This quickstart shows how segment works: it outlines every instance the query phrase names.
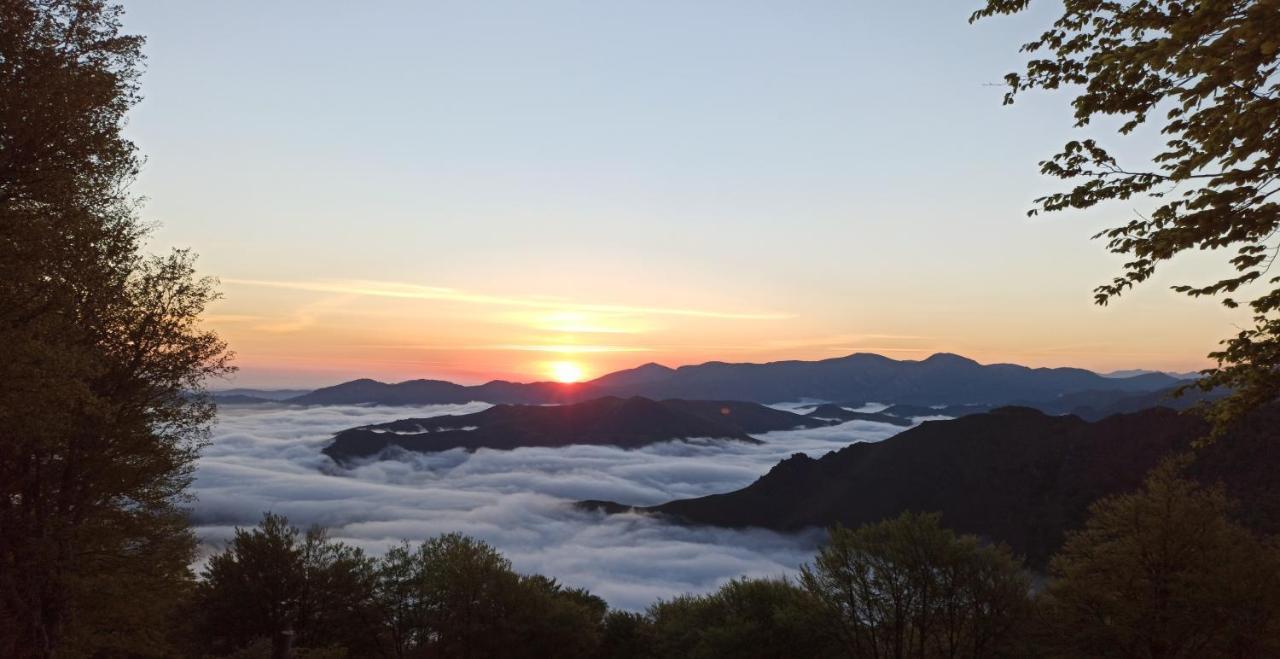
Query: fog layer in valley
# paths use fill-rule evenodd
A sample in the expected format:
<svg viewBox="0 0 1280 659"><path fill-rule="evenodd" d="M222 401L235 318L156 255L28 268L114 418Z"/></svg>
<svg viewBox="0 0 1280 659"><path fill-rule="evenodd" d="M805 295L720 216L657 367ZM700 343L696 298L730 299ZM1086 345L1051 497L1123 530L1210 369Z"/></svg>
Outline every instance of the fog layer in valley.
<svg viewBox="0 0 1280 659"><path fill-rule="evenodd" d="M716 441L667 442L632 451L596 446L425 454L399 453L394 460L368 461L348 470L340 468L319 452L338 429L405 418L477 412L487 404L412 407L364 407L222 406L210 445L200 461L194 486L196 531L207 548L221 546L237 526L253 526L265 510L284 514L297 526L328 526L332 536L378 553L404 538L415 542L442 532L460 531L490 542L511 559L518 571L542 573L591 590L619 608L641 609L659 597L712 590L731 577L788 575L810 558L821 533L785 535L767 531L680 527L646 515L605 515L573 509L571 501L602 498L636 506L740 489L794 452L817 456L853 442L882 440L902 429L860 420L832 427L761 434L762 445Z"/></svg>

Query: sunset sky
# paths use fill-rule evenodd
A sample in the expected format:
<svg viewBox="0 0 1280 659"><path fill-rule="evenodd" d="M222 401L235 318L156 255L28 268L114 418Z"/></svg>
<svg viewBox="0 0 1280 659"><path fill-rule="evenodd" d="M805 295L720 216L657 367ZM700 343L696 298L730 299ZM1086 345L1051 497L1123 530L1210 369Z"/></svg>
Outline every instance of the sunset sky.
<svg viewBox="0 0 1280 659"><path fill-rule="evenodd" d="M226 294L206 320L230 341L242 372L228 386L313 386L364 376L393 381L427 376L465 382L590 377L638 364L824 358L865 350L911 360L939 351L1031 365L1191 370L1247 316L1171 293L1168 286L1222 273L1214 254L1185 259L1109 308L1094 307L1090 289L1114 276L1122 262L1089 236L1144 209L1118 205L1095 213L1026 218L1032 199L1058 186L1037 174L1037 163L1068 139L1089 135L1117 144L1105 125L1074 131L1066 96L1037 95L1001 108L1001 76L1021 63L1016 47L1048 19L1044 8L1015 19L965 23L978 2L558 2L177 2L127 0L127 29L147 35L148 73L129 130L148 160L136 189L148 199L144 217L159 224L152 247L192 247ZM1141 161L1156 136L1140 134L1119 152Z"/></svg>

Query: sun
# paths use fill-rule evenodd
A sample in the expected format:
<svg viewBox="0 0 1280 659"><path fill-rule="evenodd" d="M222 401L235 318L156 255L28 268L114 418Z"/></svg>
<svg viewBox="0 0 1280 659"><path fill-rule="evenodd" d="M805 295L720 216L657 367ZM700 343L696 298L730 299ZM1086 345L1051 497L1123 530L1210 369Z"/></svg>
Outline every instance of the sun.
<svg viewBox="0 0 1280 659"><path fill-rule="evenodd" d="M550 363L550 371L554 379L562 383L573 383L581 381L583 377L583 370L578 364L566 361L560 361Z"/></svg>

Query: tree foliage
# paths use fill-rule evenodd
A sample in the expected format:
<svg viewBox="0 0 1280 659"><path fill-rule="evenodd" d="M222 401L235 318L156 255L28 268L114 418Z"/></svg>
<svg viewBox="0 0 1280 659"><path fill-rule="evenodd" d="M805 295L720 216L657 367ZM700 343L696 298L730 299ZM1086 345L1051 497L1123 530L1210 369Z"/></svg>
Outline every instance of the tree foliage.
<svg viewBox="0 0 1280 659"><path fill-rule="evenodd" d="M190 253L147 258L140 250L145 231L128 188L138 170L139 156L121 132L126 113L137 100L142 38L120 34L119 8L102 0L2 0L0 8L0 192L0 434L0 656L87 655L127 646L135 655L169 655L162 638L172 604L187 587L193 543L182 508L195 454L214 409L200 394L205 378L228 371L225 345L197 324L199 314L216 295L211 281L195 277ZM102 606L107 601L141 601L129 610Z"/></svg>
<svg viewBox="0 0 1280 659"><path fill-rule="evenodd" d="M304 533L281 516L266 513L256 529L238 529L226 549L210 558L198 588L195 604L198 614L197 645L215 652L241 650L262 641L273 642L288 632L299 647L320 648L336 645L356 647L373 645L371 629L379 622L372 612L372 599L375 587L375 562L358 549L330 540L322 529L314 528Z"/></svg>
<svg viewBox="0 0 1280 659"><path fill-rule="evenodd" d="M555 581L538 575L522 576L513 571L509 561L488 544L454 532L430 539L415 548L406 543L391 549L381 563L376 596L393 657L408 657L429 653L433 656L454 657L541 656L592 657L600 641L599 634L606 608L604 601L581 590L565 588Z"/></svg>
<svg viewBox="0 0 1280 659"><path fill-rule="evenodd" d="M849 656L870 657L935 656L958 657L985 657L1011 653L1015 647L1016 633L1030 611L1030 582L1018 563L1003 547L982 545L973 536L959 536L941 527L939 515L906 513L898 518L852 530L837 526L811 566L802 568L801 583L822 605L829 628Z"/></svg>
<svg viewBox="0 0 1280 659"><path fill-rule="evenodd" d="M1095 139L1069 140L1060 152L1040 164L1042 173L1072 182L1072 188L1037 199L1032 213L1091 208L1112 201L1150 200L1155 209L1099 234L1111 251L1129 257L1122 274L1095 290L1097 303L1104 304L1155 274L1157 266L1188 250L1234 249L1228 261L1234 273L1219 280L1176 285L1174 290L1193 296L1221 296L1222 304L1236 308L1241 294L1249 294L1255 325L1224 341L1221 349L1210 354L1218 363L1198 385L1204 388L1229 387L1233 392L1214 412L1219 422L1228 422L1247 410L1280 397L1280 277L1272 270L1280 245L1280 84L1280 11L1273 0L1224 0L1220 1L1144 0L1117 2L1066 0L1060 17L1044 33L1021 48L1031 56L1024 73L1009 73L1006 105L1029 89L1070 89L1077 128L1103 117L1119 117L1119 134L1128 135L1150 121L1165 138L1164 146L1147 167L1121 162ZM990 0L970 20L1024 11L1030 0Z"/></svg>
<svg viewBox="0 0 1280 659"><path fill-rule="evenodd" d="M607 613L603 621L602 630L602 640L597 656L618 659L651 659L657 656L655 648L656 638L653 621L648 615L631 611L613 610Z"/></svg>
<svg viewBox="0 0 1280 659"><path fill-rule="evenodd" d="M732 580L714 593L699 596L688 595L657 603L650 608L647 615L652 627L647 639L651 653L661 657L711 658L716 657L770 658L838 656L840 649L825 632L819 608L808 592L789 581L774 579L744 579Z"/></svg>
<svg viewBox="0 0 1280 659"><path fill-rule="evenodd" d="M518 575L504 556L486 543L455 533L395 546L383 558L370 558L314 529L305 533L270 513L256 529L239 530L225 550L213 556L188 612L198 631L187 650L190 656L270 657L280 630L296 631L296 657L598 657L642 659L735 657L1268 656L1280 652L1280 551L1229 520L1225 497L1180 478L1175 464L1155 470L1144 491L1098 502L1086 527L1075 533L1053 563L1053 580L1035 596L1028 577L1006 550L942 529L938 515L911 514L855 530L837 529L799 580L737 578L713 592L658 601L642 613L609 609L601 598L540 575Z"/></svg>
<svg viewBox="0 0 1280 659"><path fill-rule="evenodd" d="M552 578L514 573L508 560L487 544L457 533L436 536L416 546L405 543L392 547L382 558L370 558L360 550L330 539L324 529L299 530L284 517L267 513L255 529L238 529L225 549L211 557L189 612L196 622L188 650L191 655L240 656L270 656L274 644L291 637L293 650L301 656L387 657L594 657L600 648L607 604L584 590L565 587Z"/></svg>
<svg viewBox="0 0 1280 659"><path fill-rule="evenodd" d="M1053 576L1045 611L1054 644L1069 655L1146 657L1273 656L1280 652L1280 554L1274 544L1263 541L1229 519L1230 505L1220 490L1203 488L1179 475L1180 461L1169 460L1151 473L1142 491L1108 498L1096 503L1084 528L1072 534L1052 564Z"/></svg>

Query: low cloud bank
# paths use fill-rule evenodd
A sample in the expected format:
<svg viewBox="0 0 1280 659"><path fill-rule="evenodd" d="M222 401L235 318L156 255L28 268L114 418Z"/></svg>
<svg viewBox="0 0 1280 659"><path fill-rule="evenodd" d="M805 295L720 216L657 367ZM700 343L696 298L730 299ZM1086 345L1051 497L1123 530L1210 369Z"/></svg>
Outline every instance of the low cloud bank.
<svg viewBox="0 0 1280 659"><path fill-rule="evenodd" d="M821 534L784 535L768 531L681 527L644 515L605 515L573 509L572 501L603 498L637 506L734 490L746 486L782 459L796 452L817 456L855 442L884 440L902 429L860 420L832 427L761 434L762 445L706 440L662 443L632 451L596 446L423 454L400 452L395 459L363 462L351 469L341 469L319 452L340 429L404 418L477 412L488 404L407 407L345 406L307 408L283 406L223 406L210 444L200 461L194 485L197 532L206 547L221 546L238 526L253 526L265 510L287 515L296 526L325 525L334 537L377 553L404 539L414 542L442 532L459 531L486 540L509 557L518 571L542 573L591 590L619 608L641 609L659 597L712 590L736 575L775 576L792 573L811 556Z"/></svg>

